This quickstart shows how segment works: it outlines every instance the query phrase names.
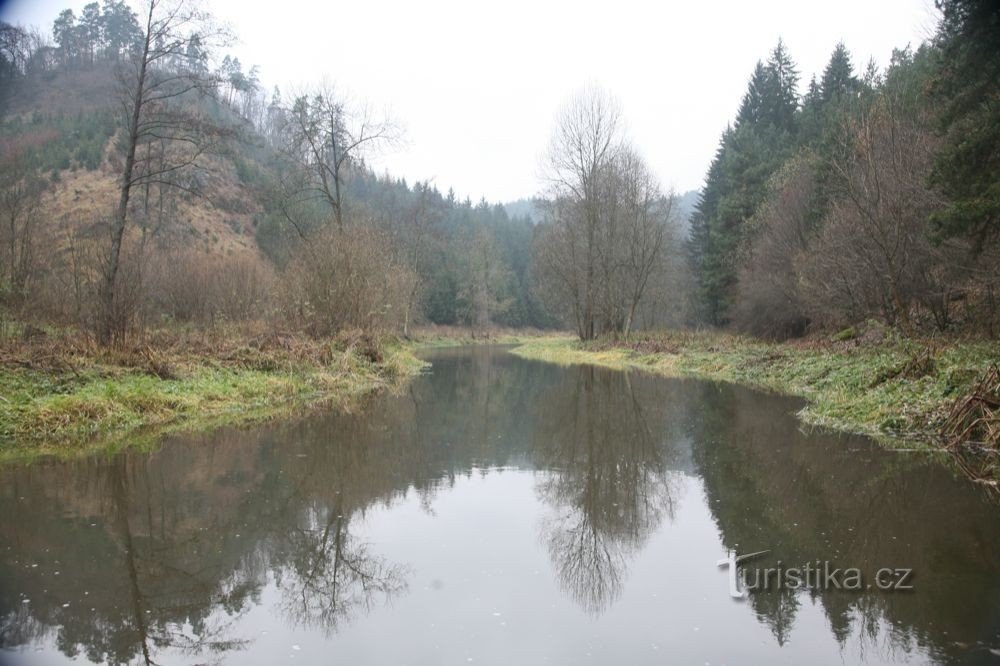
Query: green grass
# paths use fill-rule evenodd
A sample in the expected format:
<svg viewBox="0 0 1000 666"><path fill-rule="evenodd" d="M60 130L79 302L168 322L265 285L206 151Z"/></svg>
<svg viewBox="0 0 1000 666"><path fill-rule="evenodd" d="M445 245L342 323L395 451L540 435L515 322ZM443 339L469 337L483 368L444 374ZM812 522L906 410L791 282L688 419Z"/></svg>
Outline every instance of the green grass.
<svg viewBox="0 0 1000 666"><path fill-rule="evenodd" d="M388 346L383 362L373 363L350 351L334 352L328 362L283 364L272 370L222 366L208 357L185 358L183 369L175 379L162 379L141 369L120 367L94 362L83 368L58 372L7 366L0 368L0 461L31 458L41 454L74 455L85 451L114 450L131 445L148 445L170 430L193 430L257 421L287 414L311 406L349 399L379 388L395 386L425 366L405 346Z"/></svg>
<svg viewBox="0 0 1000 666"><path fill-rule="evenodd" d="M776 392L804 397L808 404L798 415L805 423L870 435L887 443L905 439L932 444L955 399L971 390L979 377L991 364L1000 362L1000 347L990 342L949 342L909 340L894 338L863 345L848 341L782 344L712 333L670 333L650 336L627 347L605 342L582 344L570 338L531 341L513 350L516 355L561 364L588 363L614 368L640 367L665 376L690 377L727 381ZM931 363L920 363L929 356Z"/></svg>

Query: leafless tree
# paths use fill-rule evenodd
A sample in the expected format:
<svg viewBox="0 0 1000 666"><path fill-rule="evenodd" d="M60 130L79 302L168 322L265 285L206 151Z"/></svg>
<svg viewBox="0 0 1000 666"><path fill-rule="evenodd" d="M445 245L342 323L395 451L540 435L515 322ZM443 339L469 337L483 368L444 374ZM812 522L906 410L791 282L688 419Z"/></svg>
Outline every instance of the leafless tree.
<svg viewBox="0 0 1000 666"><path fill-rule="evenodd" d="M664 268L664 253L669 241L673 197L664 196L650 170L636 150L622 136L620 113L616 104L604 91L587 90L572 101L560 118L548 157L549 180L553 190L548 222L542 225L536 240L536 269L547 304L573 320L580 338L588 341L603 331L628 337L635 323L637 311L655 272Z"/></svg>
<svg viewBox="0 0 1000 666"><path fill-rule="evenodd" d="M621 149L624 141L620 106L605 90L588 88L573 98L560 115L547 157L547 177L557 204L554 209L554 224L562 227L551 236L564 251L546 255L552 263L545 272L555 279L563 278L562 292L573 298L573 308L579 337L586 340L596 336L597 260L597 246L601 215L599 205L602 176Z"/></svg>
<svg viewBox="0 0 1000 666"><path fill-rule="evenodd" d="M622 151L615 163L617 174L614 180L618 186L616 212L621 219L617 226L621 228L620 239L611 245L611 254L615 257L613 279L620 283L621 299L618 303L618 309L624 312L624 320L619 326L626 341L634 325L637 309L645 294L651 278L656 271L664 268L664 255L668 244L678 245L669 232L674 200L672 195L664 197L656 180L640 156L631 149ZM615 320L621 321L619 313Z"/></svg>
<svg viewBox="0 0 1000 666"><path fill-rule="evenodd" d="M6 294L13 305L19 305L27 295L28 282L32 274L35 262L35 239L38 229L43 187L27 158L25 142L5 141L0 143L0 237L0 297Z"/></svg>
<svg viewBox="0 0 1000 666"><path fill-rule="evenodd" d="M304 166L307 177L299 181L301 190L289 193L292 197L319 198L329 205L338 228L343 229L344 223L343 196L344 182L351 167L364 165L366 157L396 142L400 137L400 130L390 118L375 113L366 105L355 105L332 86L324 85L310 93L298 96L292 105L284 114L287 145L292 154L293 162Z"/></svg>
<svg viewBox="0 0 1000 666"><path fill-rule="evenodd" d="M412 287L413 273L396 252L388 235L369 226L360 224L355 228L346 228L342 231L334 227L321 230L310 237L310 243L303 243L296 259L289 265L284 274L285 293L284 298L290 320L297 321L309 332L316 335L326 335L348 329L360 329L371 333L394 329L401 324L407 295Z"/></svg>
<svg viewBox="0 0 1000 666"><path fill-rule="evenodd" d="M841 312L849 319L878 314L890 323L897 323L905 330L911 329L911 309L920 292L947 288L933 282L934 255L928 237L927 218L942 202L925 184L934 155L935 139L917 112L906 108L888 91L877 96L865 110L848 120L839 156L833 160L835 196L820 234L800 271L816 314Z"/></svg>
<svg viewBox="0 0 1000 666"><path fill-rule="evenodd" d="M124 337L129 315L117 301L122 247L130 217L130 201L134 188L155 185L197 192L198 185L189 172L207 169L206 156L227 139L232 132L210 119L198 98L215 94L217 77L198 68L178 66L193 41L202 49L229 40L228 32L214 24L208 14L197 7L192 0L147 0L141 19L141 35L128 60L118 70L118 88L123 120L123 139L124 159L119 184L119 200L110 223L110 243L100 293L101 312L99 317L98 336L102 343L109 344ZM141 149L150 143L158 143L162 149L148 152Z"/></svg>
<svg viewBox="0 0 1000 666"><path fill-rule="evenodd" d="M808 320L799 286L797 264L812 247L814 231L810 226L809 217L816 190L816 172L812 155L804 154L791 159L769 182L767 197L748 223L745 241L740 250L739 295L734 305L733 322L736 327L759 336L782 338L804 333Z"/></svg>

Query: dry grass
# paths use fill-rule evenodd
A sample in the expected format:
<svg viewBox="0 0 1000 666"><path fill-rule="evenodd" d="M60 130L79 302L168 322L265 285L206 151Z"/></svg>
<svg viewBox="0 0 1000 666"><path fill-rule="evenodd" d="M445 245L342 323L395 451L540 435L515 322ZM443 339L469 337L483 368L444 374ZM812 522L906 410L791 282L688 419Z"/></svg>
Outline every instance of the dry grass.
<svg viewBox="0 0 1000 666"><path fill-rule="evenodd" d="M393 385L424 365L399 343L355 333L320 341L286 333L271 333L246 329L208 332L157 331L129 349L103 350L77 334L52 335L26 342L7 340L0 347L0 458L22 457L43 453L67 453L101 446L99 440L107 439L120 445L124 437L141 429L150 434L150 428L189 426L256 420L286 410L290 406L322 403Z"/></svg>
<svg viewBox="0 0 1000 666"><path fill-rule="evenodd" d="M463 326L427 325L415 328L411 335L412 342L419 347L443 347L476 344L517 344L532 340L565 338L566 334L561 332L529 328L494 327L487 331L479 331L474 328Z"/></svg>

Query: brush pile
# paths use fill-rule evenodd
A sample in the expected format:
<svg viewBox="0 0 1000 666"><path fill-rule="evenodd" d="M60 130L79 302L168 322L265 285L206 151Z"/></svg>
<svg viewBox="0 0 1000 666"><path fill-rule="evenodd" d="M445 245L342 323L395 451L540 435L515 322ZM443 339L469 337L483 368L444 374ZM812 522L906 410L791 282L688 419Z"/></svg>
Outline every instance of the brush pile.
<svg viewBox="0 0 1000 666"><path fill-rule="evenodd" d="M961 448L1000 453L1000 367L993 365L970 392L957 400L943 426L941 433L948 449L955 450Z"/></svg>

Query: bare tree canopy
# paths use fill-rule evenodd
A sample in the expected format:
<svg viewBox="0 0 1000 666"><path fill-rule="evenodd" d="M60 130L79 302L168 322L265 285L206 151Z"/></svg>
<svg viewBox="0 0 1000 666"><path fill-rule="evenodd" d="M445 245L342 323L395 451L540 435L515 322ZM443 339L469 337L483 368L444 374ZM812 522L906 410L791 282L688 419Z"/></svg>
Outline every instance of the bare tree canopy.
<svg viewBox="0 0 1000 666"><path fill-rule="evenodd" d="M328 204L338 227L342 229L344 225L344 182L351 168L364 169L366 158L398 141L402 135L399 128L387 115L379 115L367 106L354 104L331 85L323 85L310 92L296 97L290 108L284 110L283 136L285 147L302 167L294 188L289 194L292 198L319 198Z"/></svg>
<svg viewBox="0 0 1000 666"><path fill-rule="evenodd" d="M599 89L587 89L571 100L560 115L547 158L547 172L551 190L550 221L539 232L535 256L542 288L550 306L574 322L579 337L586 341L605 331L628 338L652 274L664 270L666 246L670 244L673 196L664 196L655 178L635 148L624 137L619 104L606 92Z"/></svg>
<svg viewBox="0 0 1000 666"><path fill-rule="evenodd" d="M122 117L124 161L119 182L119 200L111 221L110 242L101 291L102 311L99 316L98 336L106 344L123 337L129 322L129 314L117 297L122 246L130 216L129 206L134 188L144 186L168 187L196 191L197 185L191 173L208 168L203 158L232 135L231 130L209 118L203 105L188 103L191 96L215 95L217 77L199 66L199 53L213 45L228 43L229 34L192 0L148 0L143 12L138 35L118 73L118 91Z"/></svg>

